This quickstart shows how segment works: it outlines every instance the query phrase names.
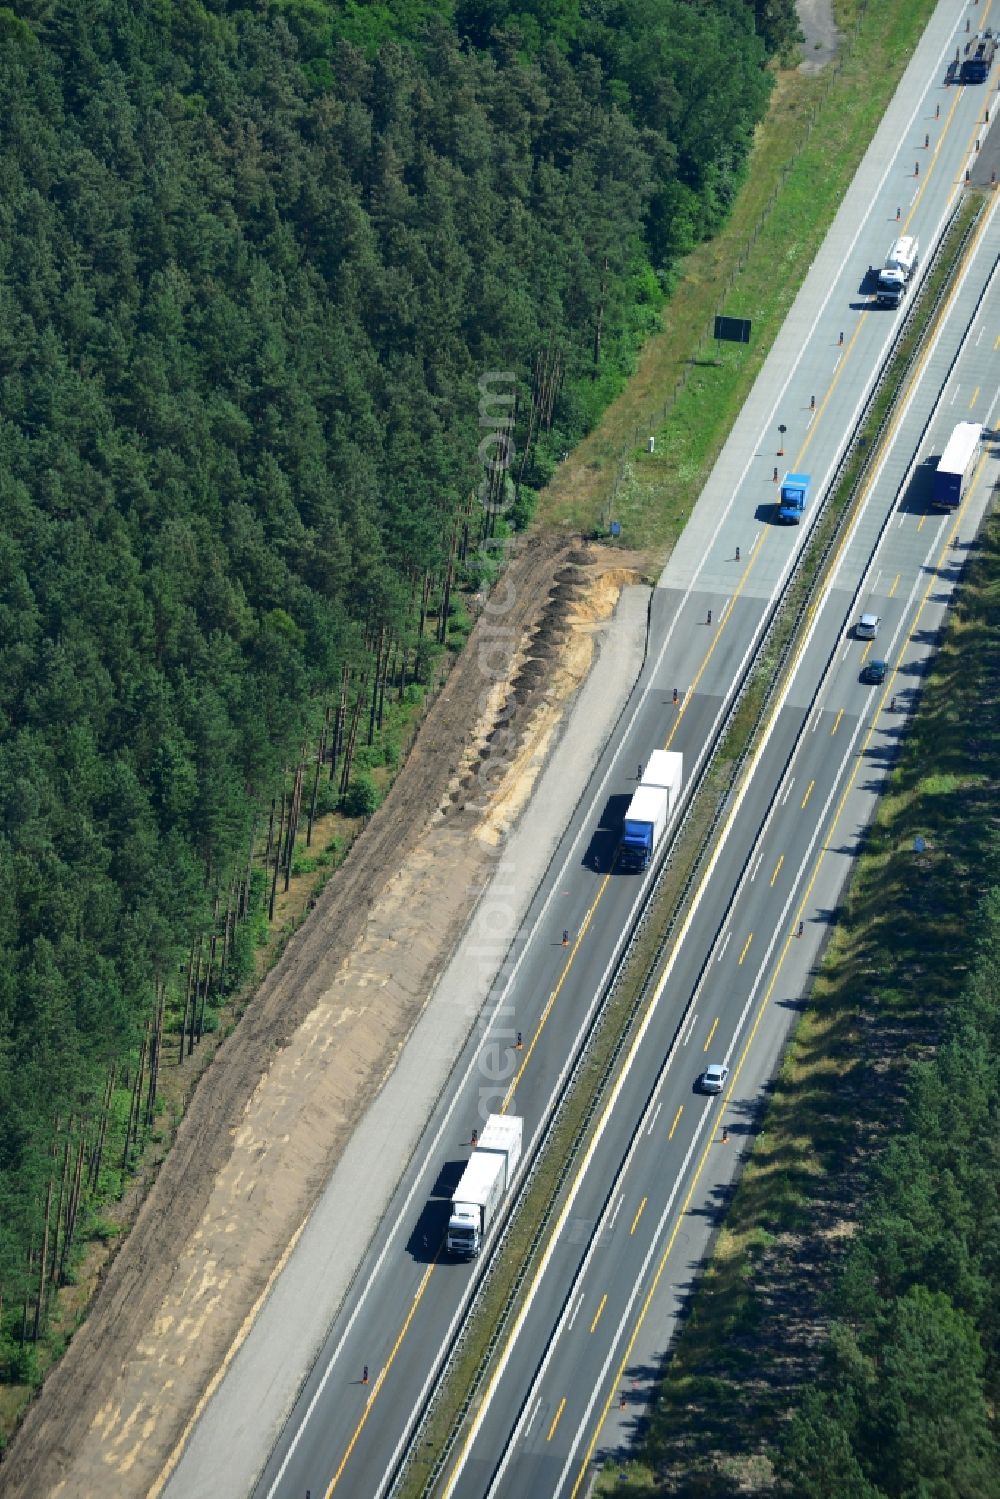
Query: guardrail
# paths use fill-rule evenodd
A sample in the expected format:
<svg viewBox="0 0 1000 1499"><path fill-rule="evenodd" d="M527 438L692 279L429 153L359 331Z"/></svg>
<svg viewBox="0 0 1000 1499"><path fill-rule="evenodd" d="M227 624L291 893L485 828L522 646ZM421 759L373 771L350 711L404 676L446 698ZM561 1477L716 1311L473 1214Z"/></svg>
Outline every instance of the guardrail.
<svg viewBox="0 0 1000 1499"><path fill-rule="evenodd" d="M950 283L946 274L928 306L927 291L944 256L957 265L975 231L983 206L969 223L957 247L949 243L961 202L950 216L884 362L818 508L810 536L773 606L754 659L750 662L718 728L710 753L702 759L697 787L692 789L642 909L637 913L614 974L609 977L592 1022L543 1129L516 1199L486 1249L487 1259L461 1328L442 1363L396 1471L389 1476L389 1493L396 1494L405 1478L410 1458L433 1414L452 1363L465 1347L477 1306L488 1290L508 1237L576 1090L592 1044L635 957L636 946L648 927L683 835L693 816L718 753L757 678L756 663L780 634L783 638L769 680L724 790L717 794L717 805L632 1002L618 1022L619 1031L586 1106L570 1149L566 1152L505 1301L462 1400L458 1404L450 1432L420 1493L430 1496L450 1458L493 1358L507 1331L556 1210L636 1023L662 970L663 958L682 920L729 801L749 759L784 674L802 623L879 453L897 402L897 388L873 432L865 430L869 414L892 377L901 388L907 372L926 345ZM898 347L919 313L923 324L910 352L901 361ZM790 594L810 575L812 579L793 613L785 607ZM820 538L814 536L832 505L836 521ZM864 455L843 495L840 490L862 450Z"/></svg>

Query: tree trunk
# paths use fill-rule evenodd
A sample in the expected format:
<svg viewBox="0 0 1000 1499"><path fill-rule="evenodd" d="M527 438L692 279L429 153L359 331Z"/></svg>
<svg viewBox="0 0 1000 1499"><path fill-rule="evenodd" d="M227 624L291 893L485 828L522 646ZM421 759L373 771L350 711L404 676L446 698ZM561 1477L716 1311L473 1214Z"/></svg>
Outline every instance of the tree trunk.
<svg viewBox="0 0 1000 1499"><path fill-rule="evenodd" d="M273 921L275 908L277 883L279 870L282 835L284 826L286 794L283 789L281 797L279 824L269 902L269 921Z"/></svg>
<svg viewBox="0 0 1000 1499"><path fill-rule="evenodd" d="M191 1056L193 1052L196 1017L199 999L201 982L201 966L204 934L200 933L198 938L194 982L188 1019L187 1050L187 1055Z"/></svg>
<svg viewBox="0 0 1000 1499"><path fill-rule="evenodd" d="M349 677L349 666L345 662L341 674L341 685L332 733L329 740L330 758L329 783L334 782L343 742L344 725L347 711L347 693Z"/></svg>
<svg viewBox="0 0 1000 1499"><path fill-rule="evenodd" d="M155 991L153 1033L151 1047L146 1109L144 1122L147 1131L151 1129L155 1115L155 1102L158 1083L158 1074L162 1044L162 1039L165 1004L165 984L157 977Z"/></svg>
<svg viewBox="0 0 1000 1499"><path fill-rule="evenodd" d="M42 1243L39 1259L38 1282L32 1337L34 1343L38 1341L43 1313L48 1269L48 1257L52 1201L54 1185L54 1175L50 1170L44 1213ZM53 1153L55 1144L53 1139Z"/></svg>
<svg viewBox="0 0 1000 1499"><path fill-rule="evenodd" d="M205 1009L209 990L213 975L214 965L218 938L214 932L211 939L206 977L202 992L198 1018L196 1039L199 1044L203 1034Z"/></svg>
<svg viewBox="0 0 1000 1499"><path fill-rule="evenodd" d="M374 743L380 685L383 669L383 657L386 647L386 628L382 626L379 632L376 654L370 710L367 743L370 748Z"/></svg>
<svg viewBox="0 0 1000 1499"><path fill-rule="evenodd" d="M116 1065L112 1063L105 1086L101 1117L94 1148L92 1152L88 1172L88 1190L92 1192L97 1190L113 1096L116 1070Z"/></svg>
<svg viewBox="0 0 1000 1499"><path fill-rule="evenodd" d="M391 651L387 650L386 655L385 668L382 675L379 699L377 726L379 733L383 728L385 694L387 685L396 677L396 666L400 651L400 641L398 636L393 636Z"/></svg>
<svg viewBox="0 0 1000 1499"><path fill-rule="evenodd" d="M349 785L357 734L364 702L367 673L362 673L355 702L341 776L339 789L341 796L345 794Z"/></svg>
<svg viewBox="0 0 1000 1499"><path fill-rule="evenodd" d="M254 849L256 833L257 821L256 815L252 821L248 845L248 854L239 910L239 920L246 919L249 913L249 903L252 880Z"/></svg>
<svg viewBox="0 0 1000 1499"><path fill-rule="evenodd" d="M312 835L315 819L321 770L325 757L331 714L329 705L326 709L317 751L315 772L313 781L307 825L306 842L306 847L311 848Z"/></svg>
<svg viewBox="0 0 1000 1499"><path fill-rule="evenodd" d="M60 1281L65 1281L66 1264L74 1233L81 1192L82 1170L85 1151L85 1140L82 1133L77 1150L73 1184L67 1203L67 1215L61 1255L59 1277Z"/></svg>
<svg viewBox="0 0 1000 1499"><path fill-rule="evenodd" d="M450 547L438 627L438 642L443 645L447 643L447 633L454 565L455 541L455 532L453 528L451 536Z"/></svg>
<svg viewBox="0 0 1000 1499"><path fill-rule="evenodd" d="M401 703L404 700L409 652L408 644L404 641L401 653L399 666L397 696L397 701Z"/></svg>
<svg viewBox="0 0 1000 1499"><path fill-rule="evenodd" d="M68 1184L70 1149L72 1130L72 1115L68 1121L65 1140L59 1193L55 1217L55 1240L51 1265L52 1284L57 1285L59 1257L59 1238L63 1220L64 1205Z"/></svg>
<svg viewBox="0 0 1000 1499"><path fill-rule="evenodd" d="M28 1340L28 1332L30 1299L27 1287L32 1278L34 1258L33 1251L29 1248L27 1258L27 1269L21 1323L20 1343L22 1347Z"/></svg>
<svg viewBox="0 0 1000 1499"><path fill-rule="evenodd" d="M424 573L423 579L418 632L418 640L423 639L425 631L431 582L431 576L429 571Z"/></svg>
<svg viewBox="0 0 1000 1499"><path fill-rule="evenodd" d="M227 895L226 911L223 930L223 947L219 975L220 986L224 986L228 967L235 903L235 881L230 886Z"/></svg>
<svg viewBox="0 0 1000 1499"><path fill-rule="evenodd" d="M266 870L269 866L272 850L272 842L274 831L274 821L276 802L276 798L272 798L267 839L264 857L264 867Z"/></svg>
<svg viewBox="0 0 1000 1499"><path fill-rule="evenodd" d="M296 768L287 836L286 841L284 887L286 893L289 888L296 836L301 813L305 767L306 743L302 744Z"/></svg>
<svg viewBox="0 0 1000 1499"><path fill-rule="evenodd" d="M133 1139L138 1140L142 1090L149 1039L150 1023L147 1019L146 1031L141 1044L137 1069L132 1091L122 1159L122 1172L128 1171L129 1152Z"/></svg>
<svg viewBox="0 0 1000 1499"><path fill-rule="evenodd" d="M195 944L192 940L185 986L185 995L178 1054L178 1065L183 1064L185 1040L188 1021L188 1012L190 1004L193 972L195 957Z"/></svg>

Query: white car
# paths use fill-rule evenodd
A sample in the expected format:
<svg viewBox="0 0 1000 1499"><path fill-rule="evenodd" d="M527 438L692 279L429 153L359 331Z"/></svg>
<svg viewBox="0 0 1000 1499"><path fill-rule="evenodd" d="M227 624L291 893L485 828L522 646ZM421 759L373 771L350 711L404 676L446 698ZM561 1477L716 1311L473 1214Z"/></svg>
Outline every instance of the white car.
<svg viewBox="0 0 1000 1499"><path fill-rule="evenodd" d="M701 1077L701 1088L704 1093L713 1094L721 1093L729 1073L729 1068L721 1064L710 1064Z"/></svg>
<svg viewBox="0 0 1000 1499"><path fill-rule="evenodd" d="M855 631L857 639L874 640L877 636L880 623L880 617L872 613L862 613L856 627Z"/></svg>

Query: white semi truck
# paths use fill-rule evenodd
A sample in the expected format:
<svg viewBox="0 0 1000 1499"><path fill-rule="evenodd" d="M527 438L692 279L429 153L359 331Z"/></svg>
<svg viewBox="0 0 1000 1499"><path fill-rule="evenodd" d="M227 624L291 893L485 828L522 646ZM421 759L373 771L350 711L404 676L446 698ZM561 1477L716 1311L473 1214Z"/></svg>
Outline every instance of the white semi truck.
<svg viewBox="0 0 1000 1499"><path fill-rule="evenodd" d="M682 784L683 758L682 753L656 750L651 755L642 777L639 789L634 794L625 815L618 861L620 869L630 871L643 871L649 866L677 804Z"/></svg>
<svg viewBox="0 0 1000 1499"><path fill-rule="evenodd" d="M898 307L901 302L919 262L919 241L915 236L905 235L897 239L890 248L884 266L879 272L876 298L878 305Z"/></svg>
<svg viewBox="0 0 1000 1499"><path fill-rule="evenodd" d="M495 1114L489 1116L473 1153L453 1194L446 1241L448 1252L457 1257L471 1259L479 1254L515 1173L522 1151L523 1121L520 1117Z"/></svg>

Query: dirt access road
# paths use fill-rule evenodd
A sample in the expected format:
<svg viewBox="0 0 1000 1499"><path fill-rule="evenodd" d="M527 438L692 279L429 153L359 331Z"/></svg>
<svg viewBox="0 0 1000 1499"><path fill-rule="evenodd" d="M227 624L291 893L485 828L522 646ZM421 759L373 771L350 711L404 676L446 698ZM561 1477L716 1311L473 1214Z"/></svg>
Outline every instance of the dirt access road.
<svg viewBox="0 0 1000 1499"><path fill-rule="evenodd" d="M589 622L610 613L622 582L636 580L625 559L569 542L542 538L516 553L426 720L390 794L259 991L197 1088L177 1138L80 1331L29 1411L0 1468L0 1486L6 1496L134 1496L158 1494L211 1388L242 1338L355 1125L391 1070L466 920L490 861L490 848L523 807L564 708L590 665ZM503 651L488 625L503 618ZM479 643L490 638L488 670Z"/></svg>

